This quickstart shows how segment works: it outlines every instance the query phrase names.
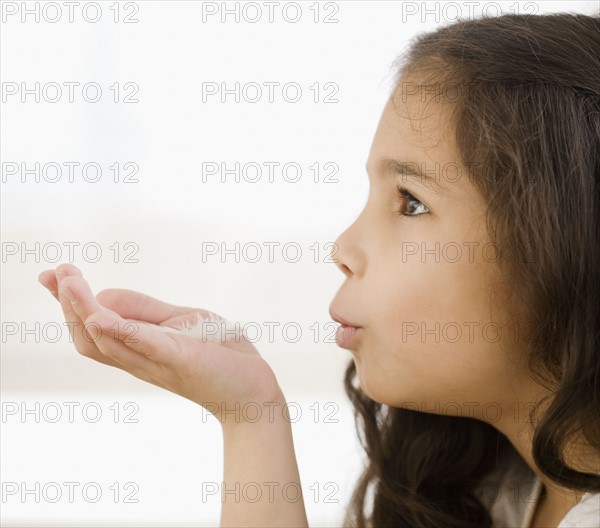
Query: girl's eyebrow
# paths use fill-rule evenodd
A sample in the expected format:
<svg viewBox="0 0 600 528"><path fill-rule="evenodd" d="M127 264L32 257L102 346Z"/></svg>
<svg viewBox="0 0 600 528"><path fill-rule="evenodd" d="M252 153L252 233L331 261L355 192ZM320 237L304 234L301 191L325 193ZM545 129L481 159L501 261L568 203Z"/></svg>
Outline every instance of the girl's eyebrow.
<svg viewBox="0 0 600 528"><path fill-rule="evenodd" d="M436 194L447 194L451 190L446 186L439 181L441 180L439 170L440 164L436 162L436 169L432 171L422 171L418 163L410 161L408 162L401 162L397 160L389 158L382 158L376 164L376 173L380 173L383 175L402 175L404 182L406 177L411 177L416 179L420 183ZM368 161L365 167L368 174Z"/></svg>

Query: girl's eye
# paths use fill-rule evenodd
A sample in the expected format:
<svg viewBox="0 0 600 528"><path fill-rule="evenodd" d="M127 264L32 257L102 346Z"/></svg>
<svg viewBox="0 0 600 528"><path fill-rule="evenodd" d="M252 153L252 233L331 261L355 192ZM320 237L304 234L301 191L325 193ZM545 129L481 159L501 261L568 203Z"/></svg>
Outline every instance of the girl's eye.
<svg viewBox="0 0 600 528"><path fill-rule="evenodd" d="M411 217L420 215L429 212L429 210L426 205L421 202L405 188L398 185L396 187L397 195L401 200L402 206L397 210L398 214Z"/></svg>

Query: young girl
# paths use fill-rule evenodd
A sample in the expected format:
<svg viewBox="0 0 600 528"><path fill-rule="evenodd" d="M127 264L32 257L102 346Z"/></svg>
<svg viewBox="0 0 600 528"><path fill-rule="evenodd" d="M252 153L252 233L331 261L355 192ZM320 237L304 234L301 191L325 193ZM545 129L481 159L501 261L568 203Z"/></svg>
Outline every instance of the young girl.
<svg viewBox="0 0 600 528"><path fill-rule="evenodd" d="M329 308L332 318L343 324L337 342L353 354L345 375L345 387L354 407L368 464L357 485L343 525L418 528L479 528L600 527L600 20L595 16L552 14L485 18L460 22L418 37L399 62L395 86L382 115L368 156L369 200L357 220L338 238L335 258L346 279ZM224 485L227 490L245 482L300 485L289 421L268 410L286 403L273 371L244 336L216 342L137 323L134 339L128 318L173 328L208 311L174 306L129 290L103 290L95 298L77 268L66 264L40 274L40 280L60 302L78 352L197 402L222 402L209 409L222 424L224 443ZM266 490L256 503L224 499L221 521L223 526L308 526L303 500L291 501ZM251 402L264 408L259 421L231 420L227 411Z"/></svg>

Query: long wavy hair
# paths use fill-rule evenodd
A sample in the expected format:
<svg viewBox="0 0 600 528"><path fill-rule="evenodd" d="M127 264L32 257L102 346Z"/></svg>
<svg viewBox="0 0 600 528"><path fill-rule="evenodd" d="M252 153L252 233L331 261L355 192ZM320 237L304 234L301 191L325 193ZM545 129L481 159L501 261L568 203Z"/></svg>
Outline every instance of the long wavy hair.
<svg viewBox="0 0 600 528"><path fill-rule="evenodd" d="M564 457L565 445L578 433L600 454L600 25L598 15L556 13L545 15L506 15L458 22L415 37L407 52L394 61L396 89L401 79L418 78L421 86L453 98L451 122L461 161L471 168L473 182L487 201L486 226L498 252L497 262L513 295L519 295L526 308L532 334L528 344L528 365L535 380L551 390L552 400L541 420L537 420L532 441L533 459L540 470L557 484L583 493L600 491L600 475L570 468ZM439 415L383 405L366 396L357 382L355 365L352 360L345 371L344 387L354 409L357 432L366 456L366 467L360 477L344 519L344 526L411 528L481 528L493 526L490 511L473 490L496 467L500 453L517 453L506 437L488 423L473 418Z"/></svg>

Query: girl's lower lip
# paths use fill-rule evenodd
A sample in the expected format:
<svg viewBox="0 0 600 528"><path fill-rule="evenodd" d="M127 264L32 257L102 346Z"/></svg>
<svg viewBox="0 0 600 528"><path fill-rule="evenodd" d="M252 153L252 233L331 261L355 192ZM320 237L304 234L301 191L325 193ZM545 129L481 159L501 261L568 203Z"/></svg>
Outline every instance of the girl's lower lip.
<svg viewBox="0 0 600 528"><path fill-rule="evenodd" d="M340 347L347 348L357 334L361 329L360 327L347 326L342 324L338 329L335 336L337 343Z"/></svg>

